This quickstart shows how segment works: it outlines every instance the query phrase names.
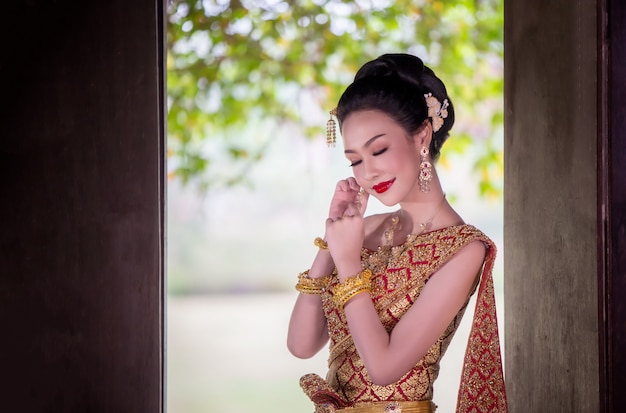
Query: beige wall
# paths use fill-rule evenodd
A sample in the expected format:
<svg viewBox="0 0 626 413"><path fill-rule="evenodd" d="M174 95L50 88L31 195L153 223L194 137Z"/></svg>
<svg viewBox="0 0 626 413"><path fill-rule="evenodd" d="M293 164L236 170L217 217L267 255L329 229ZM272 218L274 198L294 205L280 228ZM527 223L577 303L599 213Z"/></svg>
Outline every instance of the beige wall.
<svg viewBox="0 0 626 413"><path fill-rule="evenodd" d="M510 412L599 412L598 327L596 168L597 122L596 105L597 92L596 59L597 42L596 0L505 0L505 187L504 236L505 294L505 365Z"/></svg>

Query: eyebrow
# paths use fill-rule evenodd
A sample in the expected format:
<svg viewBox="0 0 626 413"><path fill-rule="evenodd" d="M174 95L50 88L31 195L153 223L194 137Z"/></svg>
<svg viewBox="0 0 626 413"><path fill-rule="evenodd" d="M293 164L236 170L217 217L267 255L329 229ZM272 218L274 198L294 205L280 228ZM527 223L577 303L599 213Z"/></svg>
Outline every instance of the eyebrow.
<svg viewBox="0 0 626 413"><path fill-rule="evenodd" d="M371 138L363 145L365 149L366 148L369 147L374 141L386 135L385 133L381 133ZM344 154L352 153L356 153L356 151L351 149L345 149L344 152Z"/></svg>

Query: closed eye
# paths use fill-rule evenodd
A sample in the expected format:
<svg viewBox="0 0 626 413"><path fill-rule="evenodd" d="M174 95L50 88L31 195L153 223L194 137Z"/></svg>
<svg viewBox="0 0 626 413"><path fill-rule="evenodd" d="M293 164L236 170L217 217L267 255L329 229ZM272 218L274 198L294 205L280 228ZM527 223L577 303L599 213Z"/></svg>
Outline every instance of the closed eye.
<svg viewBox="0 0 626 413"><path fill-rule="evenodd" d="M386 147L377 151L372 154L373 156L377 156L382 154L386 152L388 148ZM355 160L357 161L353 161L350 163L350 167L354 167L358 165L363 161L360 160Z"/></svg>

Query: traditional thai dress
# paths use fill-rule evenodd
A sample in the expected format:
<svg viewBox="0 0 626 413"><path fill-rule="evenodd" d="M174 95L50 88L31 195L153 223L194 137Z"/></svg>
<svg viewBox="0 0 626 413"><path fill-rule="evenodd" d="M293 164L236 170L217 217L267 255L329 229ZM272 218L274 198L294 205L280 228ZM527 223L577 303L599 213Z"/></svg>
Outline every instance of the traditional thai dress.
<svg viewBox="0 0 626 413"><path fill-rule="evenodd" d="M381 246L375 251L362 249L362 267L372 271L372 301L383 325L389 333L419 296L429 278L463 247L476 240L482 241L488 249L481 273L474 316L465 356L457 404L457 412L507 412L507 407L497 325L492 273L496 252L495 244L478 229L469 225L458 225L417 235L409 235L405 243L397 246ZM321 296L330 339L329 369L325 380L315 374L307 374L301 378L300 385L315 405L315 413L347 412L354 413L431 413L437 408L433 403L433 385L439 373L439 363L461 321L467 302L438 339L416 365L395 383L384 386L373 384L351 337L343 311L339 310L333 299L332 287L340 281L333 276Z"/></svg>

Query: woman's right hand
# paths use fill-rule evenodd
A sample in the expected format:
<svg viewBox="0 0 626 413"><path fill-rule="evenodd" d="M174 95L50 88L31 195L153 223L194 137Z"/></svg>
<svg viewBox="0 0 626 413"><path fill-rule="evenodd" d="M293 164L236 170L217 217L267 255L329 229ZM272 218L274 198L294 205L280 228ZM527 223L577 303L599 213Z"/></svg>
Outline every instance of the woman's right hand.
<svg viewBox="0 0 626 413"><path fill-rule="evenodd" d="M331 203L328 217L333 220L343 217L351 204L353 204L359 201L359 193L361 189L353 176L348 178L337 183Z"/></svg>
<svg viewBox="0 0 626 413"><path fill-rule="evenodd" d="M353 177L338 182L331 204L329 216L326 222L326 232L325 236L332 258L339 273L340 278L346 274L360 270L360 252L363 244L364 234L364 214L367 206L368 194L360 192L361 188Z"/></svg>

